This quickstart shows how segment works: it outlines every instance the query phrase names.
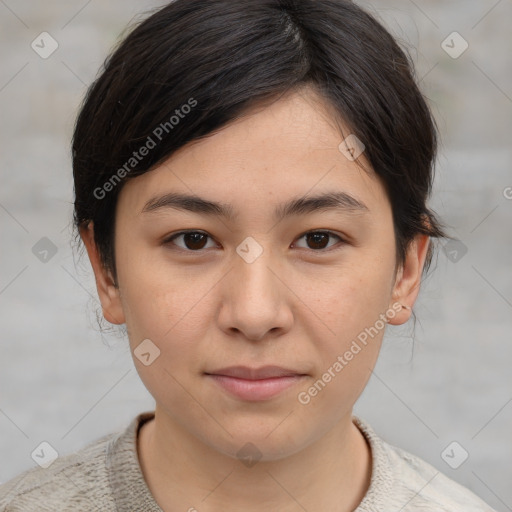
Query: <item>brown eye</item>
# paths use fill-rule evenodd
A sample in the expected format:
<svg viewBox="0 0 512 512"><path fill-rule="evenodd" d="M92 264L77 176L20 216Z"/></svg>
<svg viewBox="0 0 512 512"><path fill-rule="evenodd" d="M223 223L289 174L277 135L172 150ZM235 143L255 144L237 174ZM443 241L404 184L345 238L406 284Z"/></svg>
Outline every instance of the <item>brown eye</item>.
<svg viewBox="0 0 512 512"><path fill-rule="evenodd" d="M343 242L343 239L338 235L329 231L311 231L301 236L300 239L304 238L306 240L307 248L317 251L320 251L328 247L329 239L334 237Z"/></svg>
<svg viewBox="0 0 512 512"><path fill-rule="evenodd" d="M181 232L174 235L163 244L171 244L176 245L183 250L187 250L191 252L196 252L204 249L208 239L210 237L205 233L197 231L191 231L187 232ZM174 241L182 237L183 239L183 245L176 244Z"/></svg>

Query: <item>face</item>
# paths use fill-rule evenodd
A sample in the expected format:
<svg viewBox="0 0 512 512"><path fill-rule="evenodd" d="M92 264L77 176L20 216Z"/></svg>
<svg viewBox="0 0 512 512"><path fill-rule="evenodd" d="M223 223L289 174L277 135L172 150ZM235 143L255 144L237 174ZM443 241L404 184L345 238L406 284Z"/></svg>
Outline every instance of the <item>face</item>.
<svg viewBox="0 0 512 512"><path fill-rule="evenodd" d="M119 291L102 279L98 265L94 265L105 318L116 323L126 323L134 361L141 378L166 420L216 451L233 456L248 440L255 444L267 460L278 459L307 447L351 415L352 408L367 382L377 359L387 315L391 323L404 323L408 318L396 301L412 306L427 244L414 245L408 264L395 275L396 252L391 207L383 186L373 172L368 173L338 150L343 137L319 99L310 90L291 94L230 124L206 139L183 147L160 167L126 183L119 196L116 213L115 248ZM269 365L281 367L287 376L249 382L221 374L226 367L242 366L256 370ZM216 207L195 201L176 202L177 195L189 195L221 206ZM330 200L308 201L329 194ZM89 242L89 256L96 258ZM358 161L365 164L363 152Z"/></svg>

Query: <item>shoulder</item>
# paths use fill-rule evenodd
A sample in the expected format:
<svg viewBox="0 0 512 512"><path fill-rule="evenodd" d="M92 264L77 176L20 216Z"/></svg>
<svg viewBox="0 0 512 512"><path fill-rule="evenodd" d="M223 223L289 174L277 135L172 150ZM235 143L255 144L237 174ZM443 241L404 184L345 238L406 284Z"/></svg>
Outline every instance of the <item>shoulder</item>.
<svg viewBox="0 0 512 512"><path fill-rule="evenodd" d="M427 510L449 512L457 512L461 510L468 512L495 512L490 506L470 490L447 476L419 457L393 445L384 443L390 459L396 469L396 475L400 480L405 495L411 499L411 510Z"/></svg>
<svg viewBox="0 0 512 512"><path fill-rule="evenodd" d="M370 425L360 418L354 417L355 423L369 442L372 450L373 472L369 491L357 512L395 509L404 512L422 511L427 512L483 512L497 512L470 490L452 479L419 457L405 450L388 443L377 435L373 430Z"/></svg>
<svg viewBox="0 0 512 512"><path fill-rule="evenodd" d="M112 433L99 438L77 452L58 458L47 468L35 467L24 472L0 486L0 512L61 511L88 511L93 509L98 502L102 511L116 510L109 489L109 483L107 467L107 455L110 442L120 434Z"/></svg>

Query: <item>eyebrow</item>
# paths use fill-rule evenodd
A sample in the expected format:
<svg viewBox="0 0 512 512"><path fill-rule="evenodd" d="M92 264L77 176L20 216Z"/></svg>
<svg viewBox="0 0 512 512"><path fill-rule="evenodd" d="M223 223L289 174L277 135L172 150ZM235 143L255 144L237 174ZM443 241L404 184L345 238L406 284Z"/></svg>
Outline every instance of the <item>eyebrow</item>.
<svg viewBox="0 0 512 512"><path fill-rule="evenodd" d="M309 214L321 211L335 210L350 214L363 214L369 212L369 208L364 203L345 192L329 192L309 197L298 197L278 206L274 212L274 220L279 221L288 216ZM151 198L144 206L140 214L154 212L169 208L183 210L210 216L222 217L230 221L234 221L235 215L232 205L208 200L195 195L171 192L162 196Z"/></svg>

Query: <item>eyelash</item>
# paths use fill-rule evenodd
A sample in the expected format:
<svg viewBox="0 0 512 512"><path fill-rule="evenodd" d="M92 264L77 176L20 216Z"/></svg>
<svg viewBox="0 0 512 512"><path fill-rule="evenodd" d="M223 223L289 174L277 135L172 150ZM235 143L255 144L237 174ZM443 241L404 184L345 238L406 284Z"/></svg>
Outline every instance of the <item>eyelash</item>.
<svg viewBox="0 0 512 512"><path fill-rule="evenodd" d="M329 230L311 230L304 233L297 238L297 241L309 234L314 234L319 233L335 237L339 239L338 245L342 246L346 244L346 240L339 235ZM188 234L197 233L205 235L212 240L212 237L205 232L198 230L189 230L187 231L181 231L170 236L163 241L163 245L176 245L171 243L178 237ZM317 253L324 253L338 250L342 247L337 247L334 245L329 248L321 249L310 249L310 252ZM188 253L201 253L207 250L206 249L192 250L177 246L171 250L175 250ZM304 247L299 249L305 249Z"/></svg>

